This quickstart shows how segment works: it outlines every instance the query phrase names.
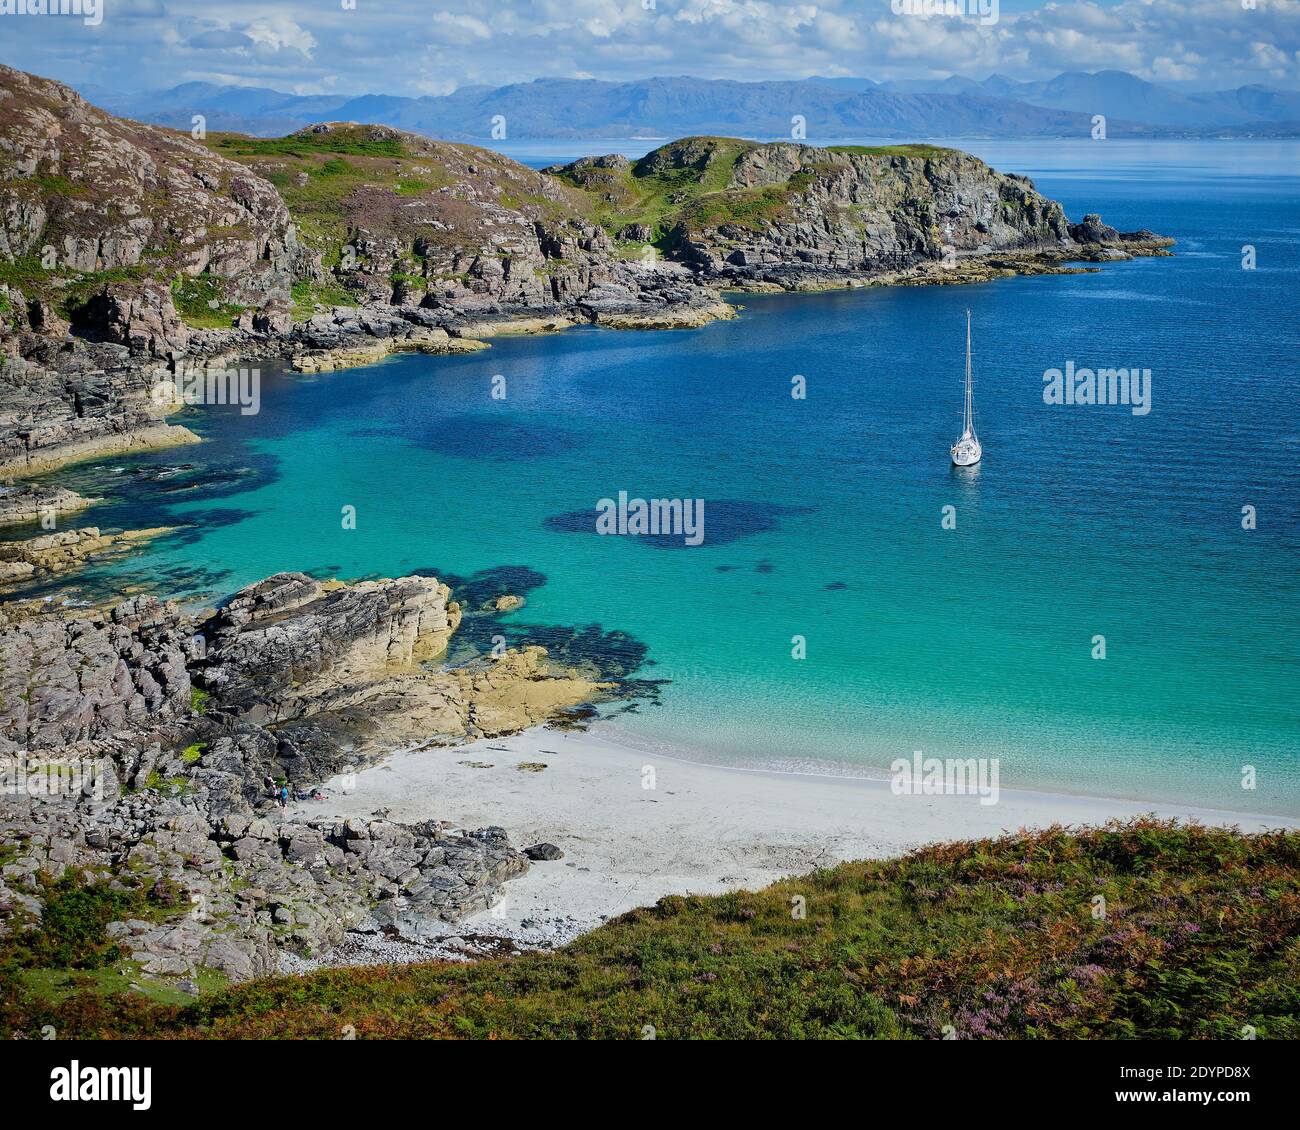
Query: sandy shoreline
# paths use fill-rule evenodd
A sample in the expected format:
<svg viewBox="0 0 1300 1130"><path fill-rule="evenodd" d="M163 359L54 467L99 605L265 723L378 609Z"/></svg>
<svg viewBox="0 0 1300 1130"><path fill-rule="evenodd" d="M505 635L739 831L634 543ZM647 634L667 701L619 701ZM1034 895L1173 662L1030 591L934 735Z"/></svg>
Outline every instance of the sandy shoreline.
<svg viewBox="0 0 1300 1130"><path fill-rule="evenodd" d="M325 784L327 800L295 804L289 817L370 816L382 808L393 821L447 820L462 828L503 825L518 847L550 842L565 852L563 860L535 862L527 875L508 883L502 904L446 930L448 935L504 937L526 945L555 945L637 906L650 905L665 894L706 893L763 886L780 878L849 859L893 856L929 842L987 836L1055 823L1094 824L1145 813L1239 826L1245 831L1299 825L1298 821L1166 804L1002 789L996 804L983 805L976 796L894 795L887 781L724 768L629 749L599 724L586 733L541 729L455 748L396 753L348 782L336 777ZM346 946L329 963L444 956L382 943L377 953ZM653 766L654 788L643 787L643 771ZM522 763L545 764L542 770L520 769Z"/></svg>

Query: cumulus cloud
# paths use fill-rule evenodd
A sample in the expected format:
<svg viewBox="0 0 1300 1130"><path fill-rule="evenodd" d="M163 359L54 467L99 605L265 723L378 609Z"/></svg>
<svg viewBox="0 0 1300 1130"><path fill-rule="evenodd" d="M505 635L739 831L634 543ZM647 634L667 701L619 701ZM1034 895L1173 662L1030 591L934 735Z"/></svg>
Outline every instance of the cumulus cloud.
<svg viewBox="0 0 1300 1130"><path fill-rule="evenodd" d="M169 85L219 71L245 82L303 91L329 89L407 94L442 93L466 83L505 84L540 77L589 75L614 80L670 74L748 80L798 78L819 75L888 79L963 74L979 79L994 71L1025 79L1045 78L1064 70L1121 68L1155 80L1225 86L1254 82L1300 86L1300 0L1257 0L1255 9L1242 9L1241 0L1086 0L1065 4L1044 0L1003 0L998 22L986 26L969 17L896 15L889 0L497 0L360 0L351 10L328 0L225 0L218 8L191 0L113 0L97 29L66 20L15 21L5 29L0 55L7 63L73 81L140 87Z"/></svg>

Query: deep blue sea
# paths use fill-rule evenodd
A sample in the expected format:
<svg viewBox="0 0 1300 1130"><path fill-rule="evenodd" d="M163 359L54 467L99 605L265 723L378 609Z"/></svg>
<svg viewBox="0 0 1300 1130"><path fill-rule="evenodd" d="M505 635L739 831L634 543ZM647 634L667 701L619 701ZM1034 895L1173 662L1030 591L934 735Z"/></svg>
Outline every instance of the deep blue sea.
<svg viewBox="0 0 1300 1130"><path fill-rule="evenodd" d="M1026 173L1074 219L1094 210L1120 229L1147 227L1178 239L1175 256L1106 265L1096 273L959 286L744 298L739 319L688 331L575 331L494 342L490 351L458 358L407 356L324 377L263 372L261 413L196 408L178 418L209 441L201 446L80 466L57 477L72 487L115 498L81 519L104 526L182 525L136 558L98 567L81 581L213 599L278 569L350 578L428 570L452 579L472 607L500 590L525 593L526 608L467 632L461 651L499 629L573 655L604 650L658 685L658 695L615 721L632 741L718 762L875 774L910 753L1000 757L1002 784L1300 815L1300 143L960 143L1006 171ZM705 499L705 543L692 547L601 535L571 516L622 490L634 497ZM1043 403L1043 371L1073 360L1077 366L1150 368L1153 409ZM985 459L973 473L953 470L947 451L960 429L965 312L974 319L975 400ZM515 152L536 165L605 148L585 143ZM793 376L806 378L806 400L791 398ZM342 507L356 507L356 529L342 529ZM1256 269L1242 269L1243 245L1255 247ZM1243 766L1254 766L1256 789L1242 789ZM505 377L506 399L491 398L495 375ZM956 529L942 528L943 507L955 507ZM1243 529L1244 506L1255 507L1256 529Z"/></svg>

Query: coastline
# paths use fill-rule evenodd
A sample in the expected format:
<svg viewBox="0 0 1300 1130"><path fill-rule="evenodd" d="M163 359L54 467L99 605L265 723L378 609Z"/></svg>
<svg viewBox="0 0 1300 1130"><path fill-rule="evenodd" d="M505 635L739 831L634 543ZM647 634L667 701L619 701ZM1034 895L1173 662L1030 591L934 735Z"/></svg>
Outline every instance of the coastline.
<svg viewBox="0 0 1300 1130"><path fill-rule="evenodd" d="M633 908L651 905L664 895L707 894L754 888L848 860L891 857L934 842L992 837L1030 827L1094 825L1147 813L1251 831L1300 825L1295 819L1119 799L1003 789L996 804L982 806L976 796L894 795L886 779L809 775L711 765L642 751L620 743L604 724L576 733L542 728L456 747L394 753L349 780L335 777L324 784L325 800L291 805L289 820L366 817L386 809L387 818L403 821L440 818L459 828L501 824L519 846L550 842L565 852L561 860L539 861L505 886L503 900L491 909L450 925L423 946L358 935L322 961L289 961L286 973L330 966L444 958L511 948L548 948L566 942ZM641 785L646 766L654 767L654 789Z"/></svg>
<svg viewBox="0 0 1300 1130"><path fill-rule="evenodd" d="M1148 240L1126 240L1123 253L1107 254L1101 245L1083 245L1070 251L1020 250L975 254L952 264L919 263L902 270L809 272L798 270L779 281L747 277L740 272L698 283L688 298L609 309L563 306L489 316L464 314L440 324L423 309L387 304L335 307L289 326L288 331L242 329L194 331L182 355L167 363L149 355L117 358L129 381L141 384L142 394L150 374L164 380L186 362L197 367L222 368L264 360L277 361L298 373L336 372L373 365L394 354L412 352L439 355L463 354L491 348L490 339L558 333L584 323L606 329L665 330L698 329L712 322L736 318L744 304L726 297L753 294L805 294L881 287L978 284L1017 276L1077 274L1098 271L1096 264L1125 258L1168 256L1170 240L1155 236ZM21 449L0 457L0 479L22 480L49 474L71 465L122 454L137 454L203 442L190 428L166 421L178 404L130 421L107 417L97 430L89 418L77 420L79 435L36 443L25 440ZM45 419L32 415L39 433Z"/></svg>

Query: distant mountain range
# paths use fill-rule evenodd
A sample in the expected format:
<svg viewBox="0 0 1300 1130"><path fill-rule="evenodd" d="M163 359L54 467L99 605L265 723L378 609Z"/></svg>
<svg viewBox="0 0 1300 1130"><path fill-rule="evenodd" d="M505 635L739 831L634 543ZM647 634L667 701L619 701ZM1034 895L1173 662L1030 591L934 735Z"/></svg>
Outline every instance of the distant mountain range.
<svg viewBox="0 0 1300 1130"><path fill-rule="evenodd" d="M207 128L275 137L319 121L352 121L388 125L448 140L483 141L491 137L494 119L504 117L509 139L658 138L704 133L788 138L793 116L803 116L809 141L848 137L919 138L932 137L1009 138L1089 136L1093 115L1106 116L1108 137L1300 137L1300 92L1255 85L1208 93L1182 93L1118 70L1093 73L1067 72L1045 82L1020 82L996 74L980 82L958 77L878 83L868 79L844 78L749 83L684 77L653 78L621 83L596 80L545 79L499 87L469 86L443 96L298 96L267 89L192 82L164 90L127 94L90 86L80 88L85 97L121 116L188 130L195 114L205 115Z"/></svg>

